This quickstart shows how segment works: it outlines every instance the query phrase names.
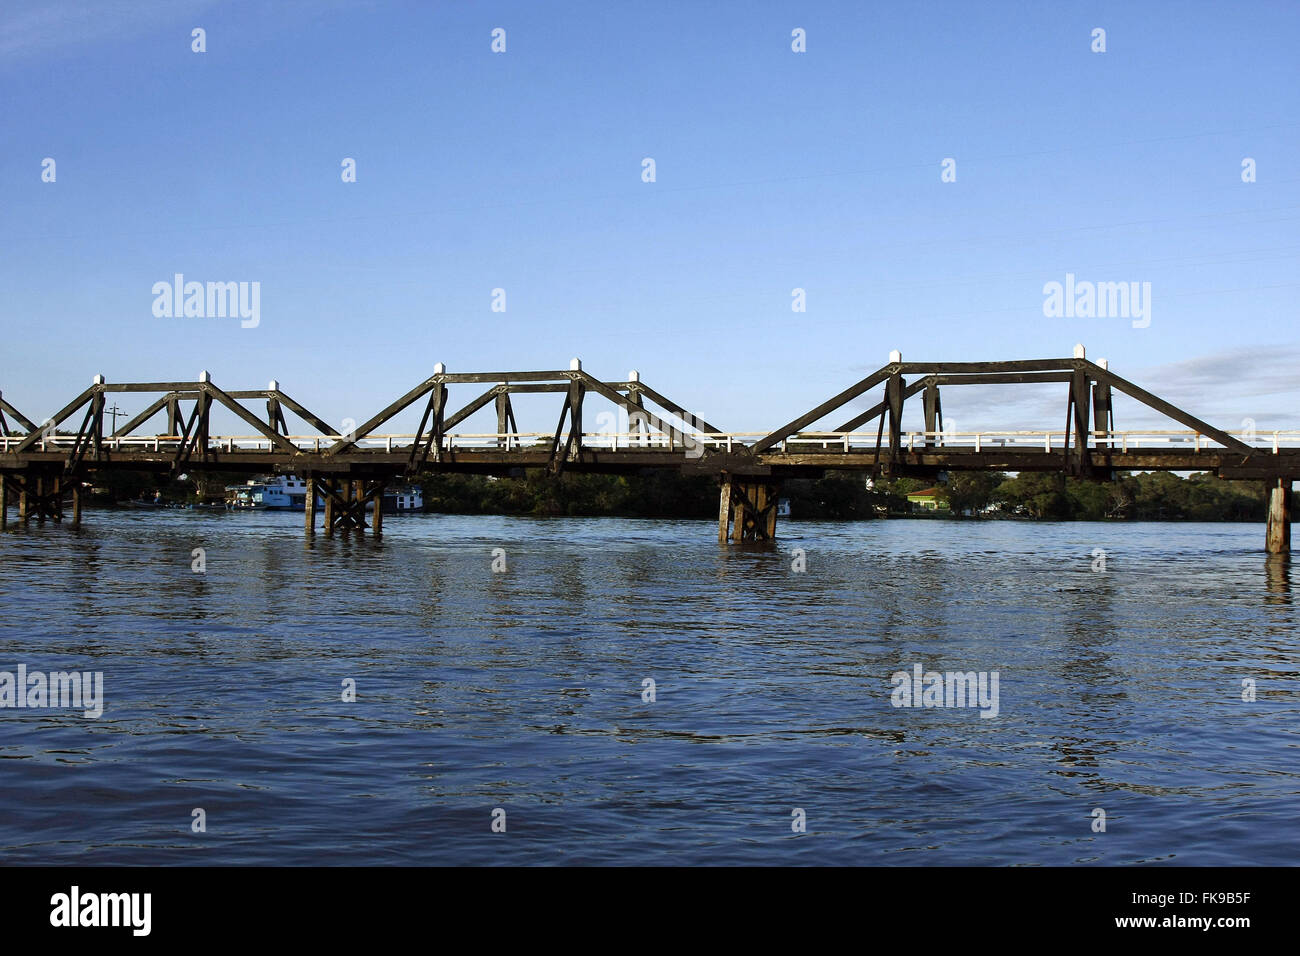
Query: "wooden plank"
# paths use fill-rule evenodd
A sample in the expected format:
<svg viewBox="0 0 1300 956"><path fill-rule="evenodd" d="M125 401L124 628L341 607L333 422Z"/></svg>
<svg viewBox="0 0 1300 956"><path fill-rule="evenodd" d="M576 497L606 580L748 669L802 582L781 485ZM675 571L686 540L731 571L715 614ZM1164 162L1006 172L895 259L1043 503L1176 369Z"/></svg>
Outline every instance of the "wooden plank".
<svg viewBox="0 0 1300 956"><path fill-rule="evenodd" d="M442 373L433 377L448 384L459 383L490 383L494 384L516 382L567 381L570 374L568 370L557 370L553 371L456 373Z"/></svg>
<svg viewBox="0 0 1300 956"><path fill-rule="evenodd" d="M1073 373L1062 371L1042 372L975 373L958 375L946 374L933 376L938 385L950 384L957 385L1045 383L1061 383L1070 381Z"/></svg>
<svg viewBox="0 0 1300 956"><path fill-rule="evenodd" d="M904 362L900 364L899 371L903 374L946 374L991 373L1037 371L1074 371L1076 359L1071 358L1055 359L998 361L988 362L954 362L932 363Z"/></svg>

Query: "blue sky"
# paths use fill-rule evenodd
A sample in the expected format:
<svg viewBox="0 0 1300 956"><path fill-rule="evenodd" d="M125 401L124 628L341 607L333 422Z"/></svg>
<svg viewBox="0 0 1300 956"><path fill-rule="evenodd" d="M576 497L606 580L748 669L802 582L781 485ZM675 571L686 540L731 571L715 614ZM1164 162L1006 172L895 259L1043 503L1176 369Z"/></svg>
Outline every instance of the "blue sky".
<svg viewBox="0 0 1300 956"><path fill-rule="evenodd" d="M444 362L454 372L565 367L576 354L597 377L620 380L629 370L725 429L773 429L884 363L894 347L915 361L1063 357L1080 341L1115 370L1225 427L1300 428L1296 300L1300 292L1300 5L1293 3L313 3L103 2L55 0L1 11L0 328L5 332L0 391L33 418L48 415L102 372L112 381L191 380L204 368L226 389L263 387L270 378L328 420L364 419ZM1044 318L1042 286L1071 272L1084 280L1151 282L1151 326L1138 329L1125 318ZM260 281L262 311L257 329L227 318L155 318L151 286L180 272L193 281ZM966 427L1061 427L1065 397L1048 389L945 396L945 409ZM521 409L521 427L553 428L557 410L545 400ZM1120 427L1156 420L1122 404ZM342 158L357 160L357 183L341 182ZM57 160L57 182L41 182L42 158ZM207 52L191 52L191 28L206 30ZM791 52L793 28L807 30L807 53ZM956 159L957 181L941 183L940 162ZM1256 160L1257 182L1241 182L1242 158ZM807 312L791 312L792 289L806 289ZM1093 28L1106 29L1106 53L1091 52ZM642 158L656 160L656 182L641 182ZM506 289L507 312L492 312L492 289ZM506 53L489 49L495 27L506 29Z"/></svg>

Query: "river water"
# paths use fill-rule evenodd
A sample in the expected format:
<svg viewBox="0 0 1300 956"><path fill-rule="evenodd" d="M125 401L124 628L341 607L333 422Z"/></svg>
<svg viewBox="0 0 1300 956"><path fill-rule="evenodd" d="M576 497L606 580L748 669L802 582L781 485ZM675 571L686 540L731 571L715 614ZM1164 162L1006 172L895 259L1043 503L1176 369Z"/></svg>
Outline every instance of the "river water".
<svg viewBox="0 0 1300 956"><path fill-rule="evenodd" d="M645 864L1295 864L1300 826L1300 641L1290 567L1265 559L1260 525L883 520L857 523L782 522L778 548L718 547L711 522L423 516L388 517L383 538L304 538L300 515L89 511L81 531L51 524L0 534L0 672L102 671L104 712L96 719L69 709L0 709L0 862L110 864L574 863ZM922 670L998 673L996 717L974 707L893 707L891 674Z"/></svg>

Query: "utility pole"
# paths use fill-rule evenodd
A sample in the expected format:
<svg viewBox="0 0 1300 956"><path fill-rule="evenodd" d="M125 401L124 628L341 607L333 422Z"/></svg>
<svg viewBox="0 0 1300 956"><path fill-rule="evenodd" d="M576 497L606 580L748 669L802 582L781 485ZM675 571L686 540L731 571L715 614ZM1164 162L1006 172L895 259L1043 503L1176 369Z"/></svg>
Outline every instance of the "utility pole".
<svg viewBox="0 0 1300 956"><path fill-rule="evenodd" d="M126 413L120 410L118 406L115 404L105 410L112 416L111 434L116 433L116 419L120 413L124 418Z"/></svg>

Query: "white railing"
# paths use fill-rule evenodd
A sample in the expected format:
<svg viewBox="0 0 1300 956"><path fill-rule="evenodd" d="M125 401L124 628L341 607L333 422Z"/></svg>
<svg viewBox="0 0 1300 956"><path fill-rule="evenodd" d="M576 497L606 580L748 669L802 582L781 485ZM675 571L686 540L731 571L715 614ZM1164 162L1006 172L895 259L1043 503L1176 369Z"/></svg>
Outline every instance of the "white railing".
<svg viewBox="0 0 1300 956"><path fill-rule="evenodd" d="M654 449L671 451L740 450L765 436L764 432L724 433L640 431L624 433L596 432L583 433L584 449L617 451ZM938 432L912 431L900 433L901 445L911 452L924 449L928 440L935 448L983 451L1002 449L1054 451L1064 449L1066 430L1017 431ZM1136 447L1199 452L1223 447L1215 440L1192 430L1132 430L1120 432L1092 432L1088 445L1095 450L1109 449L1124 452ZM801 432L784 439L767 453L828 452L870 452L877 446L877 432ZM554 439L553 433L451 433L443 436L442 449L450 451L509 451L546 449ZM109 451L175 451L182 441L181 436L105 436L100 444ZM1278 454L1282 448L1300 448L1300 431L1228 432L1256 448ZM262 435L210 436L208 449L227 453L273 451L276 445ZM353 441L357 449L388 452L409 450L417 438L414 434L370 435ZM289 436L283 438L300 451L320 453L346 437L341 435ZM76 435L48 435L32 446L42 452L71 450L78 440ZM0 452L12 452L27 436L0 436ZM890 446L888 429L878 438L882 447Z"/></svg>

